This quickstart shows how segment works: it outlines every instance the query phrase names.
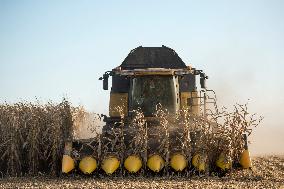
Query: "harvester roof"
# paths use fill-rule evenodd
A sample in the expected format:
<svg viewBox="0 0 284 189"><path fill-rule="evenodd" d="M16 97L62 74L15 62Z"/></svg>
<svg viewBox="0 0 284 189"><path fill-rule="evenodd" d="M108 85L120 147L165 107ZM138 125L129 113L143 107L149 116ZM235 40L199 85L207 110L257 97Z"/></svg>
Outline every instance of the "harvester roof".
<svg viewBox="0 0 284 189"><path fill-rule="evenodd" d="M149 68L160 68L179 69L186 68L186 65L174 50L165 46L159 47L145 47L139 46L131 51L125 59L120 66L122 70L142 69Z"/></svg>

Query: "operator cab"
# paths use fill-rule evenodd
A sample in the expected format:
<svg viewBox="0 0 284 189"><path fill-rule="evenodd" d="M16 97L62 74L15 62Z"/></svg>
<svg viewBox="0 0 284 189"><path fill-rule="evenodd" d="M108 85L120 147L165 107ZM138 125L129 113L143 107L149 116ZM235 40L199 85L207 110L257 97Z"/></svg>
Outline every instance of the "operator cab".
<svg viewBox="0 0 284 189"><path fill-rule="evenodd" d="M152 117L156 111L159 106L170 113L174 113L178 110L177 107L179 107L179 100L178 94L177 81L176 77L172 76L139 76L141 77L136 77L132 79L130 90L130 101L131 105L129 106L132 110L136 110L140 108L146 117Z"/></svg>

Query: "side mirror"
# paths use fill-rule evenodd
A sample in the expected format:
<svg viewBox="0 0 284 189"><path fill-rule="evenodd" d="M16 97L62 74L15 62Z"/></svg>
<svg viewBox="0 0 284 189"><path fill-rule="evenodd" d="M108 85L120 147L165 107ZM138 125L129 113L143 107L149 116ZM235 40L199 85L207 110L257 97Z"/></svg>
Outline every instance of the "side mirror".
<svg viewBox="0 0 284 189"><path fill-rule="evenodd" d="M200 72L200 84L201 88L207 89L206 88L206 79L208 79L208 75L207 77L206 74L202 72L201 74Z"/></svg>
<svg viewBox="0 0 284 189"><path fill-rule="evenodd" d="M103 90L108 90L108 77L104 77L103 80Z"/></svg>
<svg viewBox="0 0 284 189"><path fill-rule="evenodd" d="M206 79L201 77L200 80L201 89L202 88L206 88L206 82L205 81Z"/></svg>
<svg viewBox="0 0 284 189"><path fill-rule="evenodd" d="M108 90L108 79L110 75L111 77L113 73L110 71L108 71L104 73L102 77L99 78L99 80L103 80L103 90Z"/></svg>

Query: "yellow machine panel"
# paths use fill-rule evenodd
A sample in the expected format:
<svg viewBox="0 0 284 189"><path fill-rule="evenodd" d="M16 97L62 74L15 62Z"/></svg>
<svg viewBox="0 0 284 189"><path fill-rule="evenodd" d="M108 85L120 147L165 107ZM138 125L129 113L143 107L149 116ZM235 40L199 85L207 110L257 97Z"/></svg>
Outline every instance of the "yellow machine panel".
<svg viewBox="0 0 284 189"><path fill-rule="evenodd" d="M128 113L128 93L112 93L110 94L110 98L109 113L110 117L120 117L122 112L125 115L129 114Z"/></svg>
<svg viewBox="0 0 284 189"><path fill-rule="evenodd" d="M199 100L198 96L198 92L196 91L192 91L194 92L182 92L180 93L181 99L181 109L188 109L195 115L199 115L200 111Z"/></svg>

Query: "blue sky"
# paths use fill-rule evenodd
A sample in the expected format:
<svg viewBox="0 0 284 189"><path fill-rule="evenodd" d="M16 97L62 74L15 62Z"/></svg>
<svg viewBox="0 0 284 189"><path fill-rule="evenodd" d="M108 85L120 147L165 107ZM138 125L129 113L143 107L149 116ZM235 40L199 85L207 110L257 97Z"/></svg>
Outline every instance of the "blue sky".
<svg viewBox="0 0 284 189"><path fill-rule="evenodd" d="M158 46L165 45L174 49L186 63L203 70L209 75L210 79L208 85L217 92L219 104L231 107L235 102L244 103L249 100L251 111L265 117L263 124L255 132L253 149L263 149L267 153L275 151L284 152L280 144L284 144L284 122L283 118L284 96L284 85L282 77L284 66L284 1L276 0L205 1L168 1L164 0L148 1L71 1L28 1L0 0L0 102L15 102L21 100L33 101L37 98L43 102L50 100L57 102L65 96L75 105L81 104L91 111L106 113L109 98L108 91L103 91L101 82L97 80L104 72L118 66L132 49L138 46ZM263 140L267 135L270 140Z"/></svg>

